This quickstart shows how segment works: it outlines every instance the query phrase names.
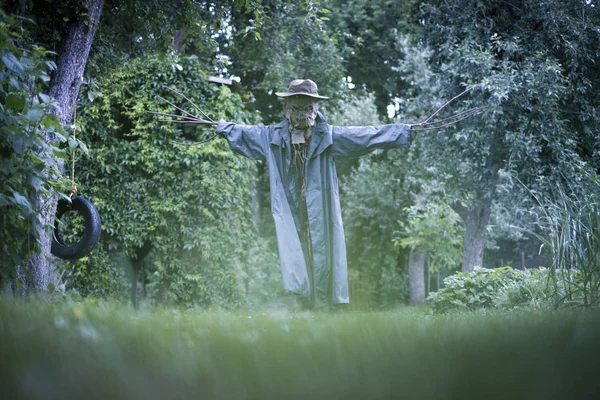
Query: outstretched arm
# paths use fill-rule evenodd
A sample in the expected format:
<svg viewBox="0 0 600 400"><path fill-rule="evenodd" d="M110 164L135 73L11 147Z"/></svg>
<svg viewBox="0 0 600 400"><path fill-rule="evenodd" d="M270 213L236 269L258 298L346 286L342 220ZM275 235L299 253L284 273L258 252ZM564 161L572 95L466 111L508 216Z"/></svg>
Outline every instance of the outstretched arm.
<svg viewBox="0 0 600 400"><path fill-rule="evenodd" d="M484 110L484 107L477 107L462 111L448 117L441 119L433 120L443 109L470 91L472 89L468 88L444 104L436 111L423 121L415 124L397 124L377 126L357 127L333 127L332 135L333 137L333 155L337 157L350 157L363 155L377 149L395 148L405 146L409 146L411 142L411 132L441 129L448 126L453 125L478 113Z"/></svg>
<svg viewBox="0 0 600 400"><path fill-rule="evenodd" d="M353 127L355 126L343 127L336 126L332 127L332 155L339 158L344 157L356 157L364 155L376 149L387 149L405 147L410 146L411 140L411 130L410 125L404 124L391 124L389 125Z"/></svg>
<svg viewBox="0 0 600 400"><path fill-rule="evenodd" d="M216 133L221 135L229 141L230 146L233 151L251 159L260 160L264 160L266 155L265 147L268 143L267 137L268 135L268 127L262 126L252 126L236 124L231 122L220 121L217 126Z"/></svg>

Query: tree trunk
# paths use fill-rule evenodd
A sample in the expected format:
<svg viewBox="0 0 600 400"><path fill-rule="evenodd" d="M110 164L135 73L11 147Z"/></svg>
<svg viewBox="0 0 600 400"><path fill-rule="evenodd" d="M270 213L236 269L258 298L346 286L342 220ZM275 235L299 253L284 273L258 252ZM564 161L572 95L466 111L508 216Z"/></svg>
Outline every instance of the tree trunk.
<svg viewBox="0 0 600 400"><path fill-rule="evenodd" d="M185 28L180 28L182 29L177 30L174 35L174 45L176 52L180 52L183 45L185 41Z"/></svg>
<svg viewBox="0 0 600 400"><path fill-rule="evenodd" d="M462 219L465 225L465 237L463 243L463 255L462 272L472 272L475 266L483 266L483 256L485 244L485 237L490 218L493 199L498 178L498 169L490 170L490 174L484 174L480 183L480 188L476 195L478 199L469 210L458 201L450 205L459 215Z"/></svg>
<svg viewBox="0 0 600 400"><path fill-rule="evenodd" d="M60 52L57 64L57 71L52 80L49 95L58 101L59 106L56 114L60 119L63 124L69 124L72 120L73 111L77 99L85 68L91 47L98 25L102 12L104 0L88 0L88 18L72 23L69 27L66 34L61 41Z"/></svg>
<svg viewBox="0 0 600 400"><path fill-rule="evenodd" d="M147 271L144 265L142 267L141 280L142 278L142 300L145 301L147 300L147 291L146 280L147 282L146 275Z"/></svg>
<svg viewBox="0 0 600 400"><path fill-rule="evenodd" d="M134 309L138 309L137 288L138 280L139 276L140 266L141 265L140 260L132 260L132 278L131 297L132 307L133 305Z"/></svg>
<svg viewBox="0 0 600 400"><path fill-rule="evenodd" d="M61 41L61 48L57 63L57 70L51 82L49 93L59 104L55 112L62 124L67 125L71 123L74 108L79 91L92 42L95 35L102 12L104 0L91 0L87 1L88 9L88 18L79 20L71 25ZM54 283L55 260L50 251L52 235L45 233L41 235L40 242L41 253L35 254L26 266L27 272L19 271L19 277L24 284L22 289L26 295L46 289L49 283ZM40 211L39 219L43 225L53 225L57 198L44 196L40 193L33 193L36 205ZM47 142L53 142L57 139L46 133L45 138ZM64 166L61 161L57 159L58 169L61 172Z"/></svg>
<svg viewBox="0 0 600 400"><path fill-rule="evenodd" d="M480 212L476 210L472 211L465 220L465 236L463 244L463 255L462 272L472 272L476 266L483 267L483 261L485 242L486 228L489 222L489 217L491 206L491 202L487 205L479 205L477 208Z"/></svg>
<svg viewBox="0 0 600 400"><path fill-rule="evenodd" d="M475 200L473 204L470 208L465 207L460 201L452 203L451 206L459 215L462 219L465 225L465 238L463 244L463 255L462 272L472 272L475 266L483 266L483 256L485 244L485 237L490 218L492 205L495 194L499 176L499 171L503 158L503 150L501 135L494 135L490 145L489 153L490 155L486 161L475 195Z"/></svg>
<svg viewBox="0 0 600 400"><path fill-rule="evenodd" d="M145 300L146 295L145 280L145 269L144 262L146 258L153 249L153 244L150 240L146 240L142 246L135 249L135 258L131 258L132 272L132 290L131 294L132 304L137 310L139 304L138 299L138 292L137 287L139 279L141 273L142 281L142 287L143 293L142 295Z"/></svg>
<svg viewBox="0 0 600 400"><path fill-rule="evenodd" d="M427 274L426 287L425 296L426 298L429 294L431 289L431 275L430 271L431 265L431 259L428 255L426 264L427 266Z"/></svg>
<svg viewBox="0 0 600 400"><path fill-rule="evenodd" d="M409 258L409 274L410 296L411 305L420 305L424 303L425 299L425 285L424 272L425 258L422 252L415 250L411 250Z"/></svg>

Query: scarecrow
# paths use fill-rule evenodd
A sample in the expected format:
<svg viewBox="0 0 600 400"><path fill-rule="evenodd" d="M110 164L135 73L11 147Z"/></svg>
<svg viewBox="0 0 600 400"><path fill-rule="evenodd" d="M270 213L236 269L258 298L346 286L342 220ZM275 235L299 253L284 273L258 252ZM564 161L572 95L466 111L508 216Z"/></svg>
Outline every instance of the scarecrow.
<svg viewBox="0 0 600 400"><path fill-rule="evenodd" d="M411 130L436 129L463 119L474 114L478 109L472 109L435 122L428 122L439 110L425 121L418 124L393 124L377 126L347 127L329 125L319 110L319 102L329 98L319 94L315 82L308 79L291 81L287 91L275 93L285 100L284 114L285 118L280 124L268 126L250 126L222 121L216 123L195 106L207 119L202 119L179 109L189 115L188 122L215 124L217 134L227 139L233 151L249 158L266 162L269 174L272 216L274 220L284 289L302 296L307 307L323 308L349 302L346 250L341 212L335 160L343 158L361 156L377 149L391 149L411 146ZM170 89L187 100L182 94Z"/></svg>

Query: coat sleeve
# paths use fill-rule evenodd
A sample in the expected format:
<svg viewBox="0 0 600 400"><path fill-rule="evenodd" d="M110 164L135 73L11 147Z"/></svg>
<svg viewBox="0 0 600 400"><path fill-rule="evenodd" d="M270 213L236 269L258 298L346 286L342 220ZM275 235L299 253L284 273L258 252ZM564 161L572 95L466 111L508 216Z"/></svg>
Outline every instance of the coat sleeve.
<svg viewBox="0 0 600 400"><path fill-rule="evenodd" d="M336 126L332 127L332 155L339 158L346 157L356 157L364 155L377 149L389 149L410 146L411 140L410 126L403 124L393 124L389 125L373 126L352 127L354 126L344 127Z"/></svg>
<svg viewBox="0 0 600 400"><path fill-rule="evenodd" d="M230 147L233 151L251 159L258 160L264 160L266 156L266 144L269 142L267 137L269 128L265 126L252 126L236 124L231 122L220 121L217 126L216 132L224 137L228 140Z"/></svg>

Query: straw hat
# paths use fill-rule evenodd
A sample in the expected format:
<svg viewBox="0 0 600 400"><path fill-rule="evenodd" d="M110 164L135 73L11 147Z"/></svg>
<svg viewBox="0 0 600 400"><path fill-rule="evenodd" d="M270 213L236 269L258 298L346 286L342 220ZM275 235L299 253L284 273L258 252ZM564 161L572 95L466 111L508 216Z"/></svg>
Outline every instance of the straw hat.
<svg viewBox="0 0 600 400"><path fill-rule="evenodd" d="M317 87L316 83L309 79L298 79L292 81L289 86L287 92L276 92L275 94L280 97L285 97L296 96L301 95L319 99L329 99L329 97L321 96L318 93Z"/></svg>

